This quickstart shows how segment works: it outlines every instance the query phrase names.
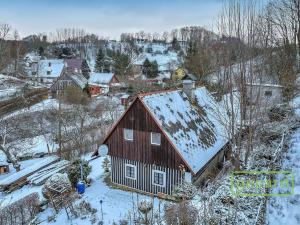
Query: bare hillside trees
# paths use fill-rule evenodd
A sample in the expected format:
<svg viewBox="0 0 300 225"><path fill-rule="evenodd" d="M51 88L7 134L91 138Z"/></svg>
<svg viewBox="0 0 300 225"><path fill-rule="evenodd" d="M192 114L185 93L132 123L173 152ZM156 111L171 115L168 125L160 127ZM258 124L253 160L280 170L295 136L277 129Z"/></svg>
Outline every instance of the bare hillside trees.
<svg viewBox="0 0 300 225"><path fill-rule="evenodd" d="M2 70L5 66L7 62L6 54L7 54L8 47L7 38L9 37L11 29L10 25L9 25L5 23L0 23L0 70Z"/></svg>
<svg viewBox="0 0 300 225"><path fill-rule="evenodd" d="M226 110L232 121L229 122L228 136L231 141L234 164L236 168L240 168L242 161L246 164L249 156L253 148L253 144L255 133L255 127L260 123L257 123L259 111L259 104L249 104L246 93L252 95L252 84L261 82L263 74L263 68L259 67L261 58L257 57L257 49L259 47L261 35L257 35L260 22L256 2L251 0L243 1L230 0L225 3L222 12L218 21L218 25L219 33L228 37L234 37L238 40L229 42L226 45L222 46L221 51L217 60L221 69L218 72L220 88L223 93L227 93L227 100L224 102ZM238 96L238 105L239 109L236 113L236 105L234 99ZM245 141L242 131L247 129L247 135ZM235 91L240 93L236 96ZM237 128L240 132L236 132ZM239 115L234 115L239 112Z"/></svg>
<svg viewBox="0 0 300 225"><path fill-rule="evenodd" d="M269 35L268 42L269 47L273 47L277 48L277 54L272 56L272 65L273 71L277 73L279 78L280 83L285 86L285 96L289 99L292 97L295 89L295 84L296 74L299 70L300 38L300 2L297 0L272 0L267 6L263 15L264 19L264 24L266 24L269 31Z"/></svg>

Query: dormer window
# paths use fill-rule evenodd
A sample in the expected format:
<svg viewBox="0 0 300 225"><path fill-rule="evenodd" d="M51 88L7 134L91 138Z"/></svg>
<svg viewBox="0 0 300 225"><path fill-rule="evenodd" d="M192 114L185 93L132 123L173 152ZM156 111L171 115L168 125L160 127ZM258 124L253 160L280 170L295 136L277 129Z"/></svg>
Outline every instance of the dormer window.
<svg viewBox="0 0 300 225"><path fill-rule="evenodd" d="M151 143L152 145L156 145L160 146L161 144L161 134L159 133L151 132Z"/></svg>

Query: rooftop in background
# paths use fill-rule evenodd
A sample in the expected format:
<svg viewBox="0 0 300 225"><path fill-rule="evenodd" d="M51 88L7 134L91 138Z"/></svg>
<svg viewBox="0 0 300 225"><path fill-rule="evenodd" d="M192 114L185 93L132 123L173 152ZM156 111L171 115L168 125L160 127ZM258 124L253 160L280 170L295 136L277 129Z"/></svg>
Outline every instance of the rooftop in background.
<svg viewBox="0 0 300 225"><path fill-rule="evenodd" d="M66 59L64 60L67 71L67 72L71 73L75 73L79 71L79 69L80 71L83 63L83 59Z"/></svg>
<svg viewBox="0 0 300 225"><path fill-rule="evenodd" d="M37 70L38 77L49 77L54 78L58 77L62 74L64 66L64 61L59 59L52 59L50 60L40 60L38 63L38 72Z"/></svg>
<svg viewBox="0 0 300 225"><path fill-rule="evenodd" d="M90 84L108 84L113 80L114 74L112 73L91 73L90 76L89 80L88 80Z"/></svg>

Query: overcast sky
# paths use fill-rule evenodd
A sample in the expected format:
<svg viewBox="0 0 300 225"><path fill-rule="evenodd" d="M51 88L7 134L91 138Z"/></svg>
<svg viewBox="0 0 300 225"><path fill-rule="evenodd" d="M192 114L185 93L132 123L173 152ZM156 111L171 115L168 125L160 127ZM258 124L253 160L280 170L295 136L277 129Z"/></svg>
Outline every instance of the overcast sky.
<svg viewBox="0 0 300 225"><path fill-rule="evenodd" d="M222 4L222 0L0 0L0 22L9 23L13 28L17 29L22 37L34 33L47 33L58 28L72 27L83 28L88 32L95 33L103 37L118 38L122 32L134 32L142 30L149 32L161 32L165 30L169 31L174 28L179 28L184 26L197 25L203 26L209 29L212 29L214 19L216 19Z"/></svg>

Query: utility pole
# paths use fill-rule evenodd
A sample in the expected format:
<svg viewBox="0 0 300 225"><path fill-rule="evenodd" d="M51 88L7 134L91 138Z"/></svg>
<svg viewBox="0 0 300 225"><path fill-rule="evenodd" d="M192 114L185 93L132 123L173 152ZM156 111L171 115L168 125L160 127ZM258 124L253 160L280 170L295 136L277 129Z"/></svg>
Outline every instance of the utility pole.
<svg viewBox="0 0 300 225"><path fill-rule="evenodd" d="M59 102L58 115L59 119L58 124L58 135L59 147L58 156L61 157L62 155L62 142L61 138L62 140L61 131L61 92L62 91L58 90L58 98Z"/></svg>

